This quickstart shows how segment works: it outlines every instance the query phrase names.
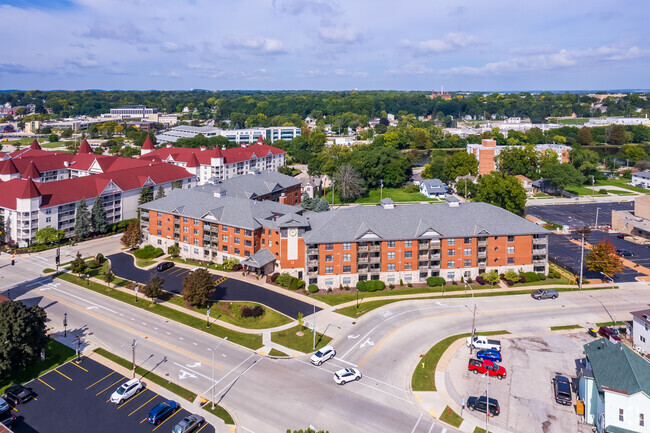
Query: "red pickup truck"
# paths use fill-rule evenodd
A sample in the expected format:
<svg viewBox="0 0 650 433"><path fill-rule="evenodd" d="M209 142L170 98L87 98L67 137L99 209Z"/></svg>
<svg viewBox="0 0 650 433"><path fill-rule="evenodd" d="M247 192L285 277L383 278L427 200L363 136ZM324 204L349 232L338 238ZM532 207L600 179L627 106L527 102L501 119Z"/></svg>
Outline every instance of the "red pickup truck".
<svg viewBox="0 0 650 433"><path fill-rule="evenodd" d="M475 374L483 374L487 373L491 376L495 376L500 380L506 377L507 373L505 368L497 364L492 361L486 360L470 359L468 365L468 370L473 372Z"/></svg>

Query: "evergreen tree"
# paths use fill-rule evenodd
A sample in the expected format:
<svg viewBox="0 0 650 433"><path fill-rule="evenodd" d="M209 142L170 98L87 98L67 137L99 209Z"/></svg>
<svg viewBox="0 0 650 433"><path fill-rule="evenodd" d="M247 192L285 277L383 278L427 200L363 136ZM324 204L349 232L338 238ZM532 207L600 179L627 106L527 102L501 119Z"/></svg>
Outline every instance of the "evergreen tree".
<svg viewBox="0 0 650 433"><path fill-rule="evenodd" d="M82 199L78 204L76 209L74 230L75 236L78 240L82 240L88 237L91 233L91 218L85 199Z"/></svg>
<svg viewBox="0 0 650 433"><path fill-rule="evenodd" d="M108 229L108 225L105 210L101 198L97 197L93 205L91 213L91 223L93 232L99 234L105 234Z"/></svg>
<svg viewBox="0 0 650 433"><path fill-rule="evenodd" d="M142 188L140 196L138 202L139 205L152 201L154 199L153 192L151 187L147 186L147 187Z"/></svg>
<svg viewBox="0 0 650 433"><path fill-rule="evenodd" d="M156 193L155 198L156 200L162 198L164 198L166 195L164 190L162 186L163 185L160 185Z"/></svg>
<svg viewBox="0 0 650 433"><path fill-rule="evenodd" d="M182 181L180 180L176 180L172 181L172 189L182 189Z"/></svg>

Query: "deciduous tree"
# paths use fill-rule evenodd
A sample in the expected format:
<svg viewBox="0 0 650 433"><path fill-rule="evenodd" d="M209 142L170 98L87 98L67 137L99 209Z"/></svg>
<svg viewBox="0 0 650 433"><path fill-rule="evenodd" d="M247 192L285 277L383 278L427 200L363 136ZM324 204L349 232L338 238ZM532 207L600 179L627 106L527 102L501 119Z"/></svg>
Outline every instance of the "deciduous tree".
<svg viewBox="0 0 650 433"><path fill-rule="evenodd" d="M590 251L585 258L585 264L589 270L603 273L608 276L611 277L622 270L623 266L622 260L616 253L616 248L608 239L604 239L597 244L591 247Z"/></svg>
<svg viewBox="0 0 650 433"><path fill-rule="evenodd" d="M214 290L213 282L210 273L205 269L202 268L188 274L183 280L183 284L182 295L187 305L201 307L206 305L211 294Z"/></svg>
<svg viewBox="0 0 650 433"><path fill-rule="evenodd" d="M140 225L138 221L132 221L127 227L127 228L120 240L121 243L127 248L137 248L141 242L141 230Z"/></svg>
<svg viewBox="0 0 650 433"><path fill-rule="evenodd" d="M57 230L50 226L44 228L37 231L34 235L38 242L42 244L53 243L59 242L61 240L65 237L65 230Z"/></svg>
<svg viewBox="0 0 650 433"><path fill-rule="evenodd" d="M77 254L75 258L71 263L70 268L73 273L77 273L79 276L86 271L87 267L87 265L85 261L82 257L80 252L77 252Z"/></svg>
<svg viewBox="0 0 650 433"><path fill-rule="evenodd" d="M144 296L149 297L153 303L155 299L159 297L164 285L165 280L161 277L155 275L144 288L143 291Z"/></svg>
<svg viewBox="0 0 650 433"><path fill-rule="evenodd" d="M29 365L37 360L47 345L48 339L46 332L46 314L44 309L38 305L26 306L21 301L7 301L0 304L0 336L2 336L2 344L0 344L0 377L9 378L18 373L25 370Z"/></svg>
<svg viewBox="0 0 650 433"><path fill-rule="evenodd" d="M478 170L478 162L474 154L472 154L462 151L457 151L445 162L444 172L445 178L449 180L453 180L460 176L464 176L470 174L476 177Z"/></svg>
<svg viewBox="0 0 650 433"><path fill-rule="evenodd" d="M553 184L556 188L563 189L569 185L582 185L585 181L585 177L572 165L568 163L563 163L559 164L552 164L544 167L541 171L541 176Z"/></svg>
<svg viewBox="0 0 650 433"><path fill-rule="evenodd" d="M343 201L351 201L361 196L365 191L362 185L363 182L358 173L350 164L345 164L338 167L334 175L335 184L335 189Z"/></svg>
<svg viewBox="0 0 650 433"><path fill-rule="evenodd" d="M478 181L477 190L475 201L482 201L502 208L518 215L523 215L525 211L526 201L526 194L525 190L517 178L500 172L494 172L490 174L482 176Z"/></svg>

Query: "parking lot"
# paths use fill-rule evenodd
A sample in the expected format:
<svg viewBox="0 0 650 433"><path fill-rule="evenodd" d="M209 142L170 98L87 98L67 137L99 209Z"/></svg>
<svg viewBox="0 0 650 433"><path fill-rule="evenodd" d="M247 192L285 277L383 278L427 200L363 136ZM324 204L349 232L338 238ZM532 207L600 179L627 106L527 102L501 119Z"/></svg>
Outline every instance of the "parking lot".
<svg viewBox="0 0 650 433"><path fill-rule="evenodd" d="M489 424L524 433L529 432L558 433L592 431L584 425L578 426L579 417L575 412L576 396L572 394L573 406L563 406L555 402L552 379L558 373L571 379L575 378L576 372L575 360L583 357L583 345L594 340L583 331L569 334L550 332L539 336L519 338L515 337L501 338L503 362L500 364L507 369L507 377L501 381L493 377L489 377L489 397L497 399L501 410L500 415L489 419ZM488 384L485 377L468 372L469 349L463 345L454 354L447 368L447 388L453 398L459 401L468 397L485 395ZM484 428L485 424L485 415L480 412L469 412L466 408L463 413L463 417Z"/></svg>
<svg viewBox="0 0 650 433"><path fill-rule="evenodd" d="M73 361L67 363L47 373L25 385L36 393L37 397L33 400L16 407L13 413L18 417L12 429L15 433L80 432L134 432L171 431L175 424L190 413L182 408L184 401L180 399L174 400L182 406L178 411L157 426L153 426L146 421L147 414L154 407L167 399L146 388L122 404L117 405L109 402L111 395L121 384L130 379L88 358L83 358L79 364ZM214 427L205 423L197 432L206 433L214 433ZM147 385L147 377L141 380Z"/></svg>
<svg viewBox="0 0 650 433"><path fill-rule="evenodd" d="M588 226L593 227L596 225L596 215L598 209L598 227L611 226L611 210L634 210L634 202L613 202L611 203L577 204L565 205L531 206L527 208L527 214L534 216L538 218L558 224L568 226L572 229Z"/></svg>

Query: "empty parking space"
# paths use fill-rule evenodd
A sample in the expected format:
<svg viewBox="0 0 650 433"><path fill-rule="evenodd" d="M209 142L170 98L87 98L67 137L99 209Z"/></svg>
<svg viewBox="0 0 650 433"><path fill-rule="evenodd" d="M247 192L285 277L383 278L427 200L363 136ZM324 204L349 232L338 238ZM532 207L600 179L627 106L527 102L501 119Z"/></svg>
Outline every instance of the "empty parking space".
<svg viewBox="0 0 650 433"><path fill-rule="evenodd" d="M634 206L634 202L615 202L613 203L603 203L541 206L531 206L527 208L527 213L541 219L562 225L566 225L573 229L587 226L594 227L596 224L596 216L598 219L598 226L611 226L611 210L633 210Z"/></svg>
<svg viewBox="0 0 650 433"><path fill-rule="evenodd" d="M184 402L180 399L175 399L181 405L181 409L156 426L149 424L146 420L149 411L158 404L167 400L146 387L129 399L119 404L110 403L110 396L120 385L130 379L88 358L82 358L81 363L69 362L25 385L37 394L36 400L18 406L14 413L18 418L12 429L15 433L52 432L56 431L75 432L113 432L120 431L135 432L170 431L177 422L190 413L182 407ZM215 428L207 424L200 429L201 433L213 433ZM147 380L145 376L142 380L147 386Z"/></svg>

